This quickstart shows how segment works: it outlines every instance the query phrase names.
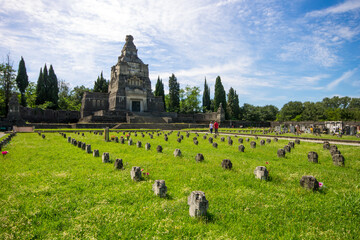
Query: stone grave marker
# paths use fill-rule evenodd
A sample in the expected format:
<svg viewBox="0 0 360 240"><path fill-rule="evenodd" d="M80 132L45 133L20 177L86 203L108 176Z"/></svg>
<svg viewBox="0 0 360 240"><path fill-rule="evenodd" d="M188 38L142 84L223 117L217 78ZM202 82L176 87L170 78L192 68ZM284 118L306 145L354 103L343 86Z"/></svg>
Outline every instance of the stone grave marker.
<svg viewBox="0 0 360 240"><path fill-rule="evenodd" d="M68 143L71 143L71 137L68 137L67 139Z"/></svg>
<svg viewBox="0 0 360 240"><path fill-rule="evenodd" d="M93 155L95 157L99 157L100 155L99 154L99 150L95 149L94 148Z"/></svg>
<svg viewBox="0 0 360 240"><path fill-rule="evenodd" d="M205 134L203 137L204 141L207 137Z"/></svg>
<svg viewBox="0 0 360 240"><path fill-rule="evenodd" d="M268 178L269 173L268 172L267 168L264 166L257 166L255 170L254 169L255 178L263 180L267 180Z"/></svg>
<svg viewBox="0 0 360 240"><path fill-rule="evenodd" d="M233 142L233 141L230 137L228 140L228 145L232 146Z"/></svg>
<svg viewBox="0 0 360 240"><path fill-rule="evenodd" d="M203 154L199 153L195 156L195 158L196 162L200 162L204 161L204 157Z"/></svg>
<svg viewBox="0 0 360 240"><path fill-rule="evenodd" d="M154 194L160 197L166 197L167 192L167 188L165 184L165 180L155 180L154 184L152 185L152 189L154 192Z"/></svg>
<svg viewBox="0 0 360 240"><path fill-rule="evenodd" d="M278 142L278 138L274 138L274 142Z"/></svg>
<svg viewBox="0 0 360 240"><path fill-rule="evenodd" d="M239 138L238 141L238 143L243 143L243 138Z"/></svg>
<svg viewBox="0 0 360 240"><path fill-rule="evenodd" d="M256 142L255 141L251 141L250 144L251 149L252 148L256 148Z"/></svg>
<svg viewBox="0 0 360 240"><path fill-rule="evenodd" d="M180 149L175 149L173 155L174 153L174 157L181 157L182 154Z"/></svg>
<svg viewBox="0 0 360 240"><path fill-rule="evenodd" d="M192 217L206 216L208 207L209 205L208 201L205 196L205 193L201 191L193 191L189 197L188 196L189 214Z"/></svg>
<svg viewBox="0 0 360 240"><path fill-rule="evenodd" d="M114 163L115 170L116 169L118 170L123 169L123 160L121 159L116 159Z"/></svg>
<svg viewBox="0 0 360 240"><path fill-rule="evenodd" d="M130 138L128 141L128 145L131 146L133 144L133 140Z"/></svg>
<svg viewBox="0 0 360 240"><path fill-rule="evenodd" d="M330 143L326 141L323 143L323 149L328 149L329 151L330 147Z"/></svg>
<svg viewBox="0 0 360 240"><path fill-rule="evenodd" d="M295 144L300 144L300 139L296 139L295 142Z"/></svg>
<svg viewBox="0 0 360 240"><path fill-rule="evenodd" d="M225 138L223 137L222 136L220 140L222 141L220 142L223 142L225 141Z"/></svg>
<svg viewBox="0 0 360 240"><path fill-rule="evenodd" d="M85 151L88 153L92 153L91 149L91 145L86 145L86 147Z"/></svg>
<svg viewBox="0 0 360 240"><path fill-rule="evenodd" d="M86 144L87 143L83 142L81 148L82 150L86 150Z"/></svg>
<svg viewBox="0 0 360 240"><path fill-rule="evenodd" d="M136 145L139 149L140 147L141 149L142 145L141 141L137 141Z"/></svg>
<svg viewBox="0 0 360 240"><path fill-rule="evenodd" d="M215 142L211 145L215 148L219 147L217 146L219 145Z"/></svg>
<svg viewBox="0 0 360 240"><path fill-rule="evenodd" d="M278 149L277 152L277 156L280 158L284 158L285 156L285 150L283 149Z"/></svg>
<svg viewBox="0 0 360 240"><path fill-rule="evenodd" d="M181 143L181 140L183 139L179 138L177 140L178 143Z"/></svg>
<svg viewBox="0 0 360 240"><path fill-rule="evenodd" d="M102 156L102 162L105 163L109 163L110 161L109 153L108 152L104 152Z"/></svg>
<svg viewBox="0 0 360 240"><path fill-rule="evenodd" d="M158 145L156 149L158 153L162 153L162 152L163 149L161 145Z"/></svg>
<svg viewBox="0 0 360 240"><path fill-rule="evenodd" d="M266 141L268 144L271 143L271 139L267 138L269 139L266 139Z"/></svg>
<svg viewBox="0 0 360 240"><path fill-rule="evenodd" d="M142 177L142 173L140 167L132 167L130 174L131 174L131 179L134 181L141 181Z"/></svg>
<svg viewBox="0 0 360 240"><path fill-rule="evenodd" d="M225 169L231 170L232 168L232 162L228 159L224 159L221 164L221 166Z"/></svg>
<svg viewBox="0 0 360 240"><path fill-rule="evenodd" d="M287 144L292 148L296 147L295 146L295 143L292 141L291 141Z"/></svg>
<svg viewBox="0 0 360 240"><path fill-rule="evenodd" d="M198 140L195 140L193 141L195 145L198 145Z"/></svg>
<svg viewBox="0 0 360 240"><path fill-rule="evenodd" d="M148 150L150 150L151 146L150 143L146 143L145 145L145 149Z"/></svg>
<svg viewBox="0 0 360 240"><path fill-rule="evenodd" d="M244 145L239 145L238 149L240 152L244 152L245 148Z"/></svg>
<svg viewBox="0 0 360 240"><path fill-rule="evenodd" d="M300 186L301 186L307 189L315 191L319 189L319 183L314 176L306 175L308 176L303 176L300 181Z"/></svg>
<svg viewBox="0 0 360 240"><path fill-rule="evenodd" d="M284 148L285 152L290 153L291 151L291 147L289 145L285 145Z"/></svg>
<svg viewBox="0 0 360 240"><path fill-rule="evenodd" d="M263 140L260 140L260 145L265 145L265 140L261 139Z"/></svg>
<svg viewBox="0 0 360 240"><path fill-rule="evenodd" d="M211 137L208 138L209 143L213 143L213 138Z"/></svg>
<svg viewBox="0 0 360 240"><path fill-rule="evenodd" d="M248 138L246 138L245 141L248 142L251 140Z"/></svg>
<svg viewBox="0 0 360 240"><path fill-rule="evenodd" d="M333 164L337 166L344 166L345 164L345 157L344 159L343 155L339 154L335 154L332 156L333 162Z"/></svg>
<svg viewBox="0 0 360 240"><path fill-rule="evenodd" d="M308 160L309 162L318 163L318 156L317 152L312 151L308 153Z"/></svg>

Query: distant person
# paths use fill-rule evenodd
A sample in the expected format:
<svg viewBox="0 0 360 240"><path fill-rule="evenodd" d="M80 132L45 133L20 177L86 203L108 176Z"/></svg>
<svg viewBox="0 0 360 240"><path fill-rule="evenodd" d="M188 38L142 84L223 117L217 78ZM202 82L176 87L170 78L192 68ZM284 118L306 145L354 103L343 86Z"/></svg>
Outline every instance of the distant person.
<svg viewBox="0 0 360 240"><path fill-rule="evenodd" d="M219 125L216 120L214 123L215 134L219 133L218 132Z"/></svg>
<svg viewBox="0 0 360 240"><path fill-rule="evenodd" d="M209 125L209 128L211 135L213 131L213 125L212 120Z"/></svg>

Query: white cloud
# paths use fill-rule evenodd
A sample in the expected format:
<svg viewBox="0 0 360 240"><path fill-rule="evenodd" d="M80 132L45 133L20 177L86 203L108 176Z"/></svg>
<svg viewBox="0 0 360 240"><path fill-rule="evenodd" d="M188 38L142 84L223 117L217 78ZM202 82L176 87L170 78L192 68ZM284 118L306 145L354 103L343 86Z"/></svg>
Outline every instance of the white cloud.
<svg viewBox="0 0 360 240"><path fill-rule="evenodd" d="M354 68L356 69L350 70L342 74L343 75L333 81L327 85L327 89L330 90L336 89L334 88L336 87L342 82L350 78L354 75L355 72L357 72L358 68Z"/></svg>
<svg viewBox="0 0 360 240"><path fill-rule="evenodd" d="M307 13L306 16L313 17L317 17L324 16L330 14L338 14L356 10L360 8L360 1L358 0L349 0L335 6L330 7L322 10L314 11Z"/></svg>

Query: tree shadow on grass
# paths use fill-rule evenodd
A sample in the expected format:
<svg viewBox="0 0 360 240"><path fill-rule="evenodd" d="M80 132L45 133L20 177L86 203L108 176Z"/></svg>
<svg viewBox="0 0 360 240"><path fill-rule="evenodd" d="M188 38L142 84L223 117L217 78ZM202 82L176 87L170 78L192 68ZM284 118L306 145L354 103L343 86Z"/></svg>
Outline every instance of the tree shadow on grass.
<svg viewBox="0 0 360 240"><path fill-rule="evenodd" d="M215 217L214 214L207 212L208 213L204 216L197 217L197 219L198 221L206 224L211 223L213 223L215 221Z"/></svg>

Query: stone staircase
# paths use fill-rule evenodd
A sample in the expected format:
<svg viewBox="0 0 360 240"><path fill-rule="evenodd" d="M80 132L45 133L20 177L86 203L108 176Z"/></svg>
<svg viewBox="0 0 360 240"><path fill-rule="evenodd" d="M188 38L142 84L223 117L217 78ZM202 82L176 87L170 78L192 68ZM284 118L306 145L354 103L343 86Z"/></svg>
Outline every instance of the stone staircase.
<svg viewBox="0 0 360 240"><path fill-rule="evenodd" d="M168 117L157 116L150 113L143 113L145 112L139 113L129 112L126 117L127 123L167 123L171 122L172 118Z"/></svg>

